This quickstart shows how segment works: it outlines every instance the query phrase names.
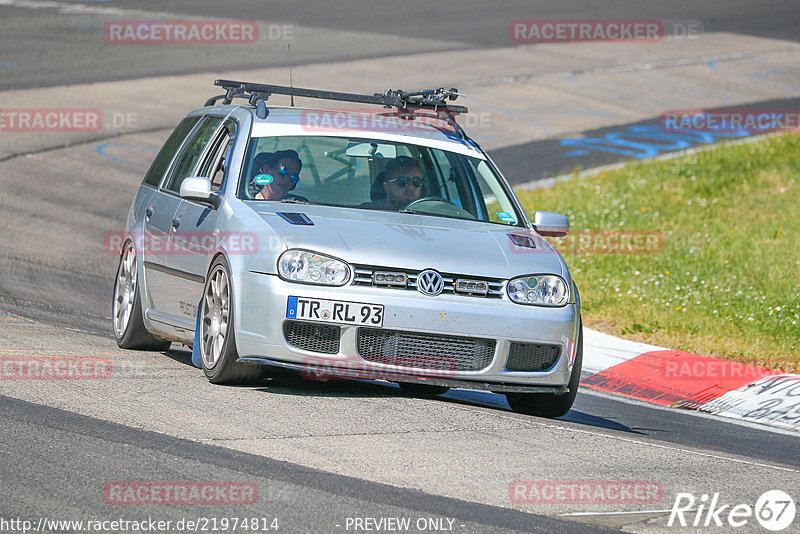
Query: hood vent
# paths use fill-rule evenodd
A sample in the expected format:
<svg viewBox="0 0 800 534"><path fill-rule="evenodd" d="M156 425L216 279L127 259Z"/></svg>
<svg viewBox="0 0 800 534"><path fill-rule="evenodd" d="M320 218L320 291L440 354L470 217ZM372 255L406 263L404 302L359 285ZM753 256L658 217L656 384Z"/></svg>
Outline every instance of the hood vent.
<svg viewBox="0 0 800 534"><path fill-rule="evenodd" d="M513 234L507 234L510 239L514 245L521 247L530 248L536 248L535 242L532 237L527 235Z"/></svg>
<svg viewBox="0 0 800 534"><path fill-rule="evenodd" d="M294 225L314 225L313 221L304 213L297 213L277 212L277 216L278 215L290 223Z"/></svg>

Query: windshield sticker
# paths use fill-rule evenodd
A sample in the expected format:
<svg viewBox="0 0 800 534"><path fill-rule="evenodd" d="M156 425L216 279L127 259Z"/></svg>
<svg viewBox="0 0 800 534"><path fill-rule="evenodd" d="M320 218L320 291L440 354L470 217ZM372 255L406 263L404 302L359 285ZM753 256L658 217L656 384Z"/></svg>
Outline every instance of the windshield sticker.
<svg viewBox="0 0 800 534"><path fill-rule="evenodd" d="M501 220L501 221L509 223L516 223L516 220L510 213L506 212L496 212L496 214Z"/></svg>
<svg viewBox="0 0 800 534"><path fill-rule="evenodd" d="M257 185L261 185L261 186L270 184L273 180L272 176L268 174L260 174L254 177L253 182Z"/></svg>

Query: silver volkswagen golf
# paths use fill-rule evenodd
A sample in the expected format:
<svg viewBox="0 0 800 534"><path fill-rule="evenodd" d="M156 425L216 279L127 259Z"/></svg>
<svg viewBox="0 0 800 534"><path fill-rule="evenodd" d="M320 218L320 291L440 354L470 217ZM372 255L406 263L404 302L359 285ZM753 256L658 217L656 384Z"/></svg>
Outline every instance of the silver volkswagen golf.
<svg viewBox="0 0 800 534"><path fill-rule="evenodd" d="M173 340L193 347L193 360L214 384L249 383L276 366L321 379L336 377L391 381L417 394L440 394L453 387L504 393L513 411L556 418L569 412L578 389L583 354L579 294L563 258L543 236L563 236L569 231L566 216L537 211L532 222L491 159L457 124L455 116L468 110L452 103L459 94L451 89L362 95L220 80L216 81L226 91L187 115L166 141L145 176L129 211L113 295L113 327L120 348L164 351ZM266 105L272 93L360 104L359 110Z"/></svg>

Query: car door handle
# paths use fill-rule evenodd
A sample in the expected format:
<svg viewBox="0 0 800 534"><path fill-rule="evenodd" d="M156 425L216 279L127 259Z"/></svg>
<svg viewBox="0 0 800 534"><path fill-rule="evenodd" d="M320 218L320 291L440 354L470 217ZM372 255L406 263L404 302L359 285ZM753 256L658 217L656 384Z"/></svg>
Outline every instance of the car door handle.
<svg viewBox="0 0 800 534"><path fill-rule="evenodd" d="M179 227L181 223L182 222L180 217L174 217L172 221L172 226L175 228Z"/></svg>
<svg viewBox="0 0 800 534"><path fill-rule="evenodd" d="M145 210L146 217L149 217L153 215L154 211L154 206L150 206Z"/></svg>

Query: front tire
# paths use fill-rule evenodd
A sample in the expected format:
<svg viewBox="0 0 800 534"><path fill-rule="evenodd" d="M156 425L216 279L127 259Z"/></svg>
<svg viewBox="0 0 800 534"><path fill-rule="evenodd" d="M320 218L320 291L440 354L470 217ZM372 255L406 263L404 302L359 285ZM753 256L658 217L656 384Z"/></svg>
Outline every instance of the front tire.
<svg viewBox="0 0 800 534"><path fill-rule="evenodd" d="M233 292L228 264L223 256L219 256L213 263L206 280L199 310L200 317L199 326L199 347L202 367L206 376L211 383L232 385L252 382L261 376L261 370L256 366L251 366L237 362L238 357L234 337L234 317Z"/></svg>
<svg viewBox="0 0 800 534"><path fill-rule="evenodd" d="M560 417L567 414L572 407L578 391L581 374L583 346L582 324L579 320L578 338L575 361L568 386L570 392L560 395L549 393L505 393L509 405L514 412L550 418Z"/></svg>
<svg viewBox="0 0 800 534"><path fill-rule="evenodd" d="M113 293L112 312L113 325L116 342L122 349L161 351L167 350L172 345L170 341L156 338L146 330L143 321L143 316L138 282L137 255L132 243L128 241L124 246L120 255L120 263L117 271Z"/></svg>

